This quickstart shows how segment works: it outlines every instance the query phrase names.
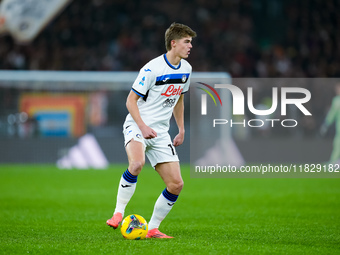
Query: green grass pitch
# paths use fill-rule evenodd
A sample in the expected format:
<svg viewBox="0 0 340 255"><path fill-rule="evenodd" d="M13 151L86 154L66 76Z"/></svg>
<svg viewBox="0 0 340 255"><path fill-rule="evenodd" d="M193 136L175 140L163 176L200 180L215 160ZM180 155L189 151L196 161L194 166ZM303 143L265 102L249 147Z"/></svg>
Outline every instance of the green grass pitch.
<svg viewBox="0 0 340 255"><path fill-rule="evenodd" d="M340 179L190 179L189 166L183 166L182 171L185 184L179 199L173 209L162 224L160 230L176 238L169 240L125 240L121 235L119 230L113 230L104 224L113 213L118 181L126 166L122 165L113 165L107 170L59 170L49 165L0 165L0 254L189 254L340 254ZM136 192L126 210L126 215L133 213L139 214L149 220L152 212L154 203L164 188L164 184L151 167L145 167L139 177Z"/></svg>

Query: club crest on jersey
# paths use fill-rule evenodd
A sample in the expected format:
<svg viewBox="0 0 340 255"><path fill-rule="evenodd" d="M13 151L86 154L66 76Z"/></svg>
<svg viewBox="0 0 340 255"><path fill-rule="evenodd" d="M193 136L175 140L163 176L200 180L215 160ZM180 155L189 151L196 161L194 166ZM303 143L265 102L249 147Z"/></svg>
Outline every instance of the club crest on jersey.
<svg viewBox="0 0 340 255"><path fill-rule="evenodd" d="M183 75L182 78L182 82L185 83L187 79L186 75Z"/></svg>
<svg viewBox="0 0 340 255"><path fill-rule="evenodd" d="M174 85L170 85L165 92L160 95L168 97L172 96L181 95L181 94L183 90L184 89L180 86L177 88L176 89Z"/></svg>

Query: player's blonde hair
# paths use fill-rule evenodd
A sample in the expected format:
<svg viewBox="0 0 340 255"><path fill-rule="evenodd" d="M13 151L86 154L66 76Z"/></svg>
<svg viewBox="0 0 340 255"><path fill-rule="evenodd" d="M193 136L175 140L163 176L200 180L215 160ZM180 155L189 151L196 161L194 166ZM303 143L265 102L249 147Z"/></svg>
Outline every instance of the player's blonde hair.
<svg viewBox="0 0 340 255"><path fill-rule="evenodd" d="M193 38L197 35L195 31L194 31L189 27L183 24L173 22L170 26L166 31L165 34L165 46L167 51L170 51L171 49L171 41L181 39L188 36Z"/></svg>

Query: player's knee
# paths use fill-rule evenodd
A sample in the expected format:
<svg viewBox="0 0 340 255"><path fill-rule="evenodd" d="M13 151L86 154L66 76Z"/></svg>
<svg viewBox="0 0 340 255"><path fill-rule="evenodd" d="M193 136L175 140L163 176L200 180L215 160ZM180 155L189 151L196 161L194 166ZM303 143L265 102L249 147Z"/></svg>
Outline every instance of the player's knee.
<svg viewBox="0 0 340 255"><path fill-rule="evenodd" d="M177 185L177 190L178 188L179 192L183 189L184 183L182 179Z"/></svg>
<svg viewBox="0 0 340 255"><path fill-rule="evenodd" d="M135 175L139 175L139 174L141 171L143 167L145 162L143 161L134 161L130 162L129 166L129 170L131 174Z"/></svg>

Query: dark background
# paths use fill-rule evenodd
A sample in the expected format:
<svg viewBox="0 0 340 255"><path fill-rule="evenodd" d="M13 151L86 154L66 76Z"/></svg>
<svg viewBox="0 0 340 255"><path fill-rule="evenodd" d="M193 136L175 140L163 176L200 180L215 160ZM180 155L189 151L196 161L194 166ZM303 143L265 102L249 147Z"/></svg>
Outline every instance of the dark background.
<svg viewBox="0 0 340 255"><path fill-rule="evenodd" d="M268 1L262 0L228 1L208 0L184 1L178 0L170 1L74 0L58 17L54 19L34 41L27 45L17 45L10 36L0 36L0 70L45 70L68 71L137 71L149 60L165 52L164 32L173 21L189 25L198 35L193 42L193 49L189 59L194 71L227 72L233 77L306 77L311 78L320 77L331 78L340 76L340 36L338 32L340 25L340 19L337 13L340 7L340 1L334 0L324 1L320 0L292 1L274 0ZM54 162L59 157L60 151L76 142L76 137L64 138L41 138L39 134L23 138L15 134L10 136L7 131L7 119L9 115L18 113L18 99L22 93L31 90L5 87L0 84L0 138L3 150L0 162ZM316 144L313 149L319 150L322 159L327 159L331 146L334 128L327 133L326 140L320 138L319 130L335 93L332 85L323 86L306 86L312 93L312 107L313 116L298 127L298 137L280 132L263 136L255 131L249 139L268 139L277 143L278 139L309 139ZM108 92L107 121L100 127L88 127L88 131L94 132L111 162L125 161L120 127L127 112L125 107L116 108L117 100L124 101L128 92ZM272 89L268 87L257 91L259 103ZM241 150L252 150L242 139L239 143ZM188 161L188 143L184 146L184 161ZM46 151L46 144L54 144Z"/></svg>

